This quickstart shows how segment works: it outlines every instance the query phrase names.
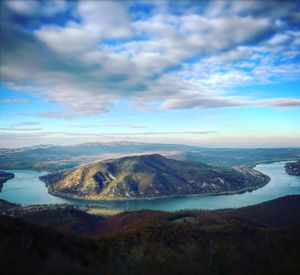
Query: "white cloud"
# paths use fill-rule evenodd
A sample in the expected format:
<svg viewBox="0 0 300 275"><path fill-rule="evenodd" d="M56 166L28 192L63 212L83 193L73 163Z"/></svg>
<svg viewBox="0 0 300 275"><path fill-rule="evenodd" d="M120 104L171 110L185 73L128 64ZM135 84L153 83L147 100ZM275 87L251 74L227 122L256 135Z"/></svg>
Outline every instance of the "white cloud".
<svg viewBox="0 0 300 275"><path fill-rule="evenodd" d="M156 3L158 7L154 16L146 17L133 22L128 10L128 2L112 1L79 1L71 12L80 19L75 22L71 17L63 26L51 25L42 26L34 31L22 31L13 27L2 34L5 42L1 64L1 73L5 82L43 97L64 107L66 113L44 112L37 114L41 117L66 118L96 114L108 111L115 103L123 99L129 100L133 106L150 110L160 108L213 108L231 106L240 106L256 104L255 98L233 97L232 92L236 86L275 82L279 79L299 79L300 69L291 61L300 54L299 45L299 32L288 30L287 23L275 25L281 14L289 14L291 5L284 5L282 9L255 1L247 1L242 6L240 2L212 1L202 14L191 9L179 15L172 14L166 5ZM43 5L34 1L25 7L23 2L18 1L9 8L15 12L34 15L25 9L36 10L35 5ZM51 8L46 3L39 15L49 16L66 7L63 1ZM267 106L280 106L274 100L273 104L265 102ZM249 11L256 11L260 16L253 16Z"/></svg>
<svg viewBox="0 0 300 275"><path fill-rule="evenodd" d="M74 23L65 28L57 27L46 27L42 29L36 31L37 37L44 42L51 48L61 53L70 55L75 54L81 53L88 50L92 50L96 46L99 39L99 36L96 30L92 28L85 28L78 24Z"/></svg>
<svg viewBox="0 0 300 275"><path fill-rule="evenodd" d="M43 129L41 128L26 128L10 127L0 127L1 132L2 131L15 132L25 132L40 131Z"/></svg>
<svg viewBox="0 0 300 275"><path fill-rule="evenodd" d="M283 107L300 107L300 99L290 98L274 98L276 99L262 100L258 101L258 104L265 106Z"/></svg>
<svg viewBox="0 0 300 275"><path fill-rule="evenodd" d="M29 16L38 16L36 15L50 16L65 9L67 5L67 2L63 0L47 1L43 1L43 2L36 0L4 0L5 3L10 9L19 14Z"/></svg>
<svg viewBox="0 0 300 275"><path fill-rule="evenodd" d="M20 127L33 126L40 125L40 122L32 121L23 121L25 122L21 122L8 125L11 127Z"/></svg>
<svg viewBox="0 0 300 275"><path fill-rule="evenodd" d="M197 94L193 93L189 94L184 93L172 99L167 100L162 104L161 108L166 109L178 109L199 108L203 109L208 108L234 107L243 106L254 106L281 107L279 108L286 107L300 107L300 99L292 98L278 98L259 100L231 97L228 96L224 97L207 97Z"/></svg>
<svg viewBox="0 0 300 275"><path fill-rule="evenodd" d="M97 48L100 41L105 38L119 38L131 36L131 28L129 20L129 16L124 7L120 2L114 1L95 1L91 0L89 1L83 1L79 2L77 9L75 12L81 19L81 23L69 22L66 27L50 26L43 27L35 32L38 38L45 42L48 46L61 53L66 54L76 54L91 51Z"/></svg>
<svg viewBox="0 0 300 275"><path fill-rule="evenodd" d="M14 1L5 1L5 4L11 9L17 13L21 14L30 15L34 14L37 10L39 6L39 5L38 1L31 0L25 1L20 0L16 0Z"/></svg>
<svg viewBox="0 0 300 275"><path fill-rule="evenodd" d="M212 96L207 95L207 96L195 93L183 93L173 98L168 100L167 100L162 104L161 108L166 109L177 109L200 108L216 108L225 107L244 106L249 105L249 102L236 98L225 97L217 96L212 95Z"/></svg>
<svg viewBox="0 0 300 275"><path fill-rule="evenodd" d="M28 103L29 101L25 99L0 99L0 103L8 104L13 103Z"/></svg>

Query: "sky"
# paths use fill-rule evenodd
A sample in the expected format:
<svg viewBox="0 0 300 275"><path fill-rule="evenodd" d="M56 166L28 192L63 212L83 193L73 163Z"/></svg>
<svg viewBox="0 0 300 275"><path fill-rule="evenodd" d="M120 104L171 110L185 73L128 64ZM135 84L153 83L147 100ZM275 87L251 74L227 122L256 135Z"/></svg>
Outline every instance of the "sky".
<svg viewBox="0 0 300 275"><path fill-rule="evenodd" d="M300 1L139 1L105 1L81 0L75 1L2 0L0 4L1 15L0 50L1 79L0 88L0 147L7 148L31 146L41 144L74 144L84 142L107 142L120 140L143 142L174 143L212 147L300 147Z"/></svg>

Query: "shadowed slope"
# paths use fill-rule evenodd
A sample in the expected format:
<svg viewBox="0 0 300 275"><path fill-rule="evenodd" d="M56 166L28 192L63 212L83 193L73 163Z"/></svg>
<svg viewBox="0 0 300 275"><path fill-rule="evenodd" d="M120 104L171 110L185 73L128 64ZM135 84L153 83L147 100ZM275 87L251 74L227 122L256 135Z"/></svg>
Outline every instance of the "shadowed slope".
<svg viewBox="0 0 300 275"><path fill-rule="evenodd" d="M294 230L300 231L300 195L291 195L280 198L262 203L257 205L240 208L233 210L228 211L228 213L234 216L253 221L258 222L267 226L274 227L281 227L288 228Z"/></svg>

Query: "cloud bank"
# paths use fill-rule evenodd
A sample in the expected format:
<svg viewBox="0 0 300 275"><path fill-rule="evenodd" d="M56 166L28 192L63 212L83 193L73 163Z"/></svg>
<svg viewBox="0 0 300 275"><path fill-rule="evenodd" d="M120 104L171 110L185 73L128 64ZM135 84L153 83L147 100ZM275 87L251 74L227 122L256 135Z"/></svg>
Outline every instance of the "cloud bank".
<svg viewBox="0 0 300 275"><path fill-rule="evenodd" d="M235 88L248 85L266 84L299 79L300 73L300 15L300 9L296 1L190 1L177 2L171 1L138 2L130 1L17 1L1 1L1 80L6 87L25 91L42 97L58 104L64 108L65 113L51 112L38 113L39 117L66 118L98 114L109 111L118 101L127 100L135 107L147 110L168 109L211 108L246 106L300 107L299 99L290 97L284 98L269 97L265 98L234 93ZM21 103L21 101L5 99L1 103Z"/></svg>

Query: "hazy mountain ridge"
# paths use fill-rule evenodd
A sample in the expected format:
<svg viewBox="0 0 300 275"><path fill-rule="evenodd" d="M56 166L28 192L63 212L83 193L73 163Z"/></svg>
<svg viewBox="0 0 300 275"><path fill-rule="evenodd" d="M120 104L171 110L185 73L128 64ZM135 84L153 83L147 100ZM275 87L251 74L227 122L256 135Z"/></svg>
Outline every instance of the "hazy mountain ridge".
<svg viewBox="0 0 300 275"><path fill-rule="evenodd" d="M180 160L186 160L202 162L212 165L217 166L227 166L231 167L236 166L250 167L254 167L258 164L265 163L270 163L274 162L295 160L300 158L300 148L201 148L200 150L196 151L183 152L171 157Z"/></svg>
<svg viewBox="0 0 300 275"><path fill-rule="evenodd" d="M43 145L12 149L0 149L0 169L32 169L37 170L52 171L72 168L78 165L98 160L110 158L116 158L128 155L137 154L150 154L157 153L181 160L188 160L201 162L216 166L226 166L230 167L237 166L241 166L254 167L256 164L261 163L299 159L300 155L300 148L248 148L207 148L174 144L145 143L137 142L112 142L108 143L94 142L65 146L59 145Z"/></svg>
<svg viewBox="0 0 300 275"><path fill-rule="evenodd" d="M167 153L182 152L199 149L196 147L183 145L171 144L147 143L122 141L120 142L111 142L107 143L99 142L91 142L74 145L43 145L12 149L0 149L0 169L29 169L51 171L76 167L77 165L101 159L106 155L111 155L108 157L118 157L131 154L150 153Z"/></svg>
<svg viewBox="0 0 300 275"><path fill-rule="evenodd" d="M94 164L79 167L69 171L45 175L40 178L46 182L50 192L56 195L85 199L123 199L150 198L170 196L202 194L211 194L232 193L248 191L259 188L264 185L269 181L269 177L257 171L250 168L237 168L214 167L201 163L185 161L179 161L167 158L157 154L146 155L127 157L111 160L102 161Z"/></svg>

